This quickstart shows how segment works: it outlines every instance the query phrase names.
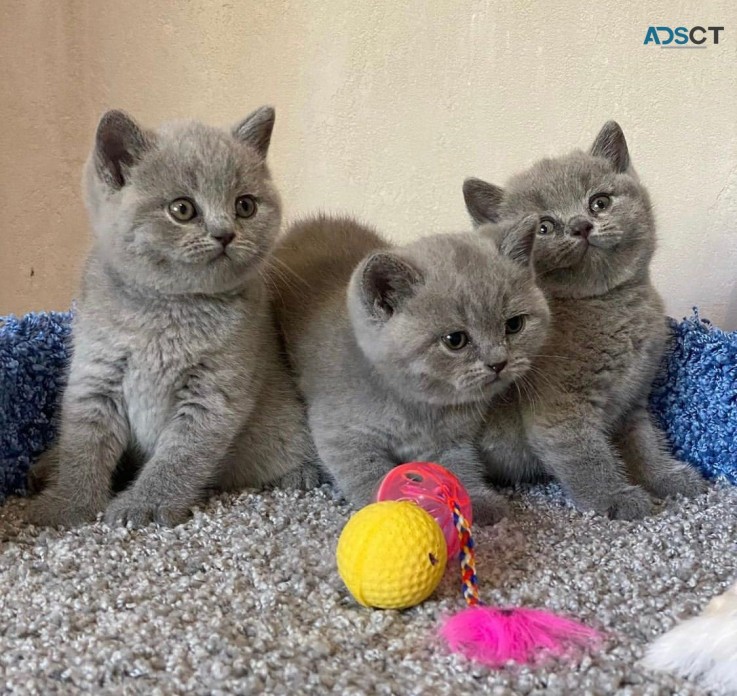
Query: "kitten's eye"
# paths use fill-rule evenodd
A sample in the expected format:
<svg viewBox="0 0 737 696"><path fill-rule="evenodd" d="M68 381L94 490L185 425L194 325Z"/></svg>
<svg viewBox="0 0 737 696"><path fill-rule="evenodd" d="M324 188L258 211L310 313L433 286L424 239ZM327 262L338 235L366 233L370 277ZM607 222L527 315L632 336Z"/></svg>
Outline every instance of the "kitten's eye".
<svg viewBox="0 0 737 696"><path fill-rule="evenodd" d="M516 334L520 332L524 328L526 321L525 315L518 315L507 320L505 324L505 332L507 335Z"/></svg>
<svg viewBox="0 0 737 696"><path fill-rule="evenodd" d="M555 225L553 221L549 218L545 218L540 221L540 225L538 231L538 236L546 236L553 233Z"/></svg>
<svg viewBox="0 0 737 696"><path fill-rule="evenodd" d="M469 343L469 336L464 332L460 331L456 331L443 336L441 340L446 347L453 351L457 351L462 349Z"/></svg>
<svg viewBox="0 0 737 696"><path fill-rule="evenodd" d="M179 222L187 222L193 220L197 215L197 210L192 200L185 198L179 198L168 204L168 211L172 218Z"/></svg>
<svg viewBox="0 0 737 696"><path fill-rule="evenodd" d="M590 199L589 204L590 210L595 213L599 213L607 209L611 204L611 196L604 194L597 194Z"/></svg>
<svg viewBox="0 0 737 696"><path fill-rule="evenodd" d="M243 218L250 218L256 213L257 205L255 198L250 195L245 195L240 197L236 201L236 216Z"/></svg>

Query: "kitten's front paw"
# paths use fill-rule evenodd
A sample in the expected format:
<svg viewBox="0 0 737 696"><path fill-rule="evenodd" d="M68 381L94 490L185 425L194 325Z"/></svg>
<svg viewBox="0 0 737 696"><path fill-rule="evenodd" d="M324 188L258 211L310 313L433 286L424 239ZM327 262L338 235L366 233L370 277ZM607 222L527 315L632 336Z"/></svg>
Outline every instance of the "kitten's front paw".
<svg viewBox="0 0 737 696"><path fill-rule="evenodd" d="M184 522L190 517L191 513L189 506L178 505L172 501L166 500L159 500L143 495L135 487L119 494L107 507L104 518L106 523L111 526L124 526L129 524L136 529L155 523L164 526L173 527Z"/></svg>
<svg viewBox="0 0 737 696"><path fill-rule="evenodd" d="M706 491L707 483L700 473L692 466L672 459L672 464L657 477L653 477L643 485L654 495L659 498L666 498L681 495L687 497L694 497Z"/></svg>
<svg viewBox="0 0 737 696"><path fill-rule="evenodd" d="M506 500L500 495L493 491L485 491L480 494L471 496L472 502L473 523L484 526L496 524L504 518L509 516L509 507Z"/></svg>
<svg viewBox="0 0 737 696"><path fill-rule="evenodd" d="M612 519L623 520L638 520L653 514L655 506L647 492L638 486L631 486L618 492L607 499L600 502L594 506L595 511L607 516Z"/></svg>
<svg viewBox="0 0 737 696"><path fill-rule="evenodd" d="M74 527L85 523L94 521L98 513L104 509L104 502L100 501L96 504L92 502L81 503L53 488L47 490L28 502L25 512L26 520L37 527Z"/></svg>
<svg viewBox="0 0 737 696"><path fill-rule="evenodd" d="M310 490L320 485L321 481L321 470L316 464L310 463L306 463L300 467L284 475L272 483L269 487L289 489L305 490Z"/></svg>

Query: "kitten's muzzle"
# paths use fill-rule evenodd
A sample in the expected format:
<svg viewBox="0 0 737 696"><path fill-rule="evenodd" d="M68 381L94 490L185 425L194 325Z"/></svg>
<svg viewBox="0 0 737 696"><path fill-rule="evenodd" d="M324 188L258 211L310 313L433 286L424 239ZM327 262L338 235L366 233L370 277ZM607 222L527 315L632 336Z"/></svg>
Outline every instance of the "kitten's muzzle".
<svg viewBox="0 0 737 696"><path fill-rule="evenodd" d="M210 236L214 239L220 242L224 249L226 247L235 239L236 234L232 231L227 229L218 229L210 232Z"/></svg>
<svg viewBox="0 0 737 696"><path fill-rule="evenodd" d="M497 376L503 371L507 364L507 360L491 364L487 364L486 367L493 373Z"/></svg>
<svg viewBox="0 0 737 696"><path fill-rule="evenodd" d="M574 237L581 237L587 241L594 227L593 223L588 219L582 216L578 216L571 219L568 224L570 235Z"/></svg>
<svg viewBox="0 0 737 696"><path fill-rule="evenodd" d="M593 247L605 250L609 250L618 246L621 240L621 235L614 233L603 233L600 231L591 236L591 237L587 242Z"/></svg>

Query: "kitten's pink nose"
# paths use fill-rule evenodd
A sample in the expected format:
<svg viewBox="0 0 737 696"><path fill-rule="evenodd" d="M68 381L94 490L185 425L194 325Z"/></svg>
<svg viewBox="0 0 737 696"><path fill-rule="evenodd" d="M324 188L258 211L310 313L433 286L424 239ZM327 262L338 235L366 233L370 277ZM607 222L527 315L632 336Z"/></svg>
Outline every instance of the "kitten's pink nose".
<svg viewBox="0 0 737 696"><path fill-rule="evenodd" d="M488 365L486 366L498 376L507 365L507 361L504 361Z"/></svg>
<svg viewBox="0 0 737 696"><path fill-rule="evenodd" d="M569 222L569 226L572 236L580 236L587 240L593 228L593 223L584 217L578 217L573 219Z"/></svg>
<svg viewBox="0 0 737 696"><path fill-rule="evenodd" d="M231 231L227 230L219 230L211 233L211 237L217 240L221 243L223 247L227 247L235 238L235 233Z"/></svg>

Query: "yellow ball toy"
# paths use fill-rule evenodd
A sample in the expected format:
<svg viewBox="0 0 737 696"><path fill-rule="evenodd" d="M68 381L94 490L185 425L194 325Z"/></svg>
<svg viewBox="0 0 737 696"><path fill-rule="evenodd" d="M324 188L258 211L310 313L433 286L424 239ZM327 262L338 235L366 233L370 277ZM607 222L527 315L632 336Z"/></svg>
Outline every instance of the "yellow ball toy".
<svg viewBox="0 0 737 696"><path fill-rule="evenodd" d="M365 606L386 609L404 609L417 605L429 597L439 584L445 570L447 558L446 540L440 527L430 514L412 501L384 501L369 505L353 515L344 528L338 543L336 555L339 573L349 591L359 603Z"/></svg>

